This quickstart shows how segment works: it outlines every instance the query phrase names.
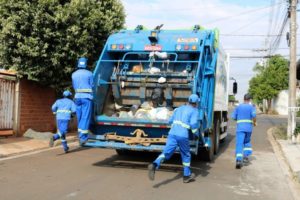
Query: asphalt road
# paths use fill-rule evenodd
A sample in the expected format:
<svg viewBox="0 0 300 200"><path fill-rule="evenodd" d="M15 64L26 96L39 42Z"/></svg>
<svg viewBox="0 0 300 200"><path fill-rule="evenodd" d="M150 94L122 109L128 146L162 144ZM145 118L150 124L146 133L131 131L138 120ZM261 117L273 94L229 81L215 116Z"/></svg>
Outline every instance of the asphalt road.
<svg viewBox="0 0 300 200"><path fill-rule="evenodd" d="M251 160L251 164L239 170L235 169L234 152L235 141L234 136L234 123L230 124L229 135L225 143L221 144L221 150L214 162L209 163L192 160L192 170L197 174L196 181L188 184L182 183L181 166L181 159L177 156L163 166L161 170L157 172L155 181L151 182L147 177L147 166L156 156L152 154L136 154L128 156L117 156L114 150L98 149L81 149L73 146L71 153L63 154L61 149L58 149L13 159L0 161L0 200L19 200L24 199L28 200L67 199L98 199L112 200L125 199L132 200L137 199L141 200L160 199L204 199L241 200L245 199L284 200L293 200L287 181L269 142L266 133L267 129L276 124L285 122L281 119L259 116L258 125L253 134L254 155Z"/></svg>

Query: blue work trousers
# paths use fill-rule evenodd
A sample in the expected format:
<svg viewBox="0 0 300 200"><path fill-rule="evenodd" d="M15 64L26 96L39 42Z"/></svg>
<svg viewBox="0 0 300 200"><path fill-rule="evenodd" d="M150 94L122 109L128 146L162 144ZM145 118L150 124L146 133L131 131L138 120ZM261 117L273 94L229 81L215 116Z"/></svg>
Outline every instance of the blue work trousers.
<svg viewBox="0 0 300 200"><path fill-rule="evenodd" d="M181 137L176 135L172 135L172 134L168 136L167 140L166 145L163 151L157 158L153 163L156 164L158 170L162 162L163 164L164 160L166 160L170 159L178 146L180 151L183 167L183 175L186 176L190 176L191 174L190 166L191 160L190 147L189 143L189 139L185 137Z"/></svg>
<svg viewBox="0 0 300 200"><path fill-rule="evenodd" d="M77 107L76 111L78 123L78 136L80 140L80 142L84 142L88 139L89 127L91 119L92 111L92 100L85 98L78 98L74 100Z"/></svg>
<svg viewBox="0 0 300 200"><path fill-rule="evenodd" d="M237 131L236 134L236 160L242 161L243 157L249 157L252 153L251 136L252 133L251 132L247 132Z"/></svg>
<svg viewBox="0 0 300 200"><path fill-rule="evenodd" d="M66 134L68 130L68 126L69 120L59 120L58 118L57 123L57 133L53 135L53 139L54 141L58 139L61 139L62 145L65 151L66 150L68 149L68 147L66 139Z"/></svg>

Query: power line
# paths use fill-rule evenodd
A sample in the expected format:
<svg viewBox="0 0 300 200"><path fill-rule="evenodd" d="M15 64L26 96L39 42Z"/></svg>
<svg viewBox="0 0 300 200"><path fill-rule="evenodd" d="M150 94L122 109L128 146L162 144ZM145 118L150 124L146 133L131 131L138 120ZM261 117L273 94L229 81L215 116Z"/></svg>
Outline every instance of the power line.
<svg viewBox="0 0 300 200"><path fill-rule="evenodd" d="M259 19L266 17L268 14L263 14L265 15L260 16L254 20L247 24L242 26L235 30L230 33L234 33L239 31L243 29L248 27L253 24L259 22Z"/></svg>
<svg viewBox="0 0 300 200"><path fill-rule="evenodd" d="M269 55L265 56L230 56L230 59L253 59L264 58L268 58L272 57L272 55ZM283 57L289 57L289 55L280 55ZM300 57L300 54L298 54L297 57Z"/></svg>
<svg viewBox="0 0 300 200"><path fill-rule="evenodd" d="M275 6L283 4L283 2L273 5L269 6L267 6L255 9L248 10L247 12L242 12L236 15L232 15L227 17L223 17L218 19L207 22L209 24L214 23L225 20L235 17L237 17L251 13L266 9L272 7L270 6Z"/></svg>

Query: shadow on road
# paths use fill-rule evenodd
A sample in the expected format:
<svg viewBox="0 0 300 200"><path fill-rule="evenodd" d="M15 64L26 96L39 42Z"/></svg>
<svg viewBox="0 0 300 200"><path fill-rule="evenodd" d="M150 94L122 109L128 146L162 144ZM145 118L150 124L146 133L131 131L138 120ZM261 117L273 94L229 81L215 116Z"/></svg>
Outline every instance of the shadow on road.
<svg viewBox="0 0 300 200"><path fill-rule="evenodd" d="M73 149L72 149L67 152L69 153L64 153L63 149L62 148L62 153L57 154L57 156L67 155L70 154L86 150L91 149L91 147L78 147Z"/></svg>

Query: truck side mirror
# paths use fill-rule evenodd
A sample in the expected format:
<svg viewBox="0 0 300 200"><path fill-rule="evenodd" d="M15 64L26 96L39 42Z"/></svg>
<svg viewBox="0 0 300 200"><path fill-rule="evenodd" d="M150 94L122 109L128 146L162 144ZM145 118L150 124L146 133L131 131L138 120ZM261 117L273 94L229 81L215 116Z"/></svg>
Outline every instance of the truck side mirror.
<svg viewBox="0 0 300 200"><path fill-rule="evenodd" d="M237 94L238 86L237 82L234 82L233 85L233 94Z"/></svg>

